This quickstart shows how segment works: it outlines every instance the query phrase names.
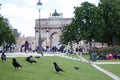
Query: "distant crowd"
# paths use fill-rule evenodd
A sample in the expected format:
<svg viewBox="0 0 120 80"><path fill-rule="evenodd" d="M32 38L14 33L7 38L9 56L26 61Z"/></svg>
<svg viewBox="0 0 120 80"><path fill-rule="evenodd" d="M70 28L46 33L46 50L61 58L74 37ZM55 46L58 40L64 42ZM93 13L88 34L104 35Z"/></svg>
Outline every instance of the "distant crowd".
<svg viewBox="0 0 120 80"><path fill-rule="evenodd" d="M112 53L106 54L102 53L98 54L95 52L94 52L90 54L90 58L92 61L103 60L107 60L120 59L120 54L110 54Z"/></svg>
<svg viewBox="0 0 120 80"><path fill-rule="evenodd" d="M26 52L24 53L33 52L37 52L39 48L40 47L36 47L34 50L33 47L32 43L27 42L29 41L24 41L26 42L20 46L22 47L18 47L16 44L12 43L9 43L11 44L5 43L4 45L0 45L0 53L4 52L7 53L21 52ZM56 47L56 46L51 47L49 46L45 46L47 47L42 47L42 51L45 52L54 52L52 53L56 52L69 53L73 53L73 51L74 50L70 49L67 50L65 46Z"/></svg>
<svg viewBox="0 0 120 80"><path fill-rule="evenodd" d="M7 43L3 45L0 45L0 53L4 52L7 53L21 52L26 52L24 53L32 52L33 52L33 53L38 51L39 47L35 47L37 48L33 49L33 44L28 42L29 41L25 41L25 43L20 46L22 47L19 47L15 44L14 43L8 44ZM68 53L73 54L71 53L77 52L75 53L80 55L83 51L83 47L79 47L81 46L77 47L74 51L73 48L71 48L67 49L66 46L60 45L62 46L57 47L59 46L55 46L49 47L51 46L42 47L42 51L45 52L53 52L53 53L57 52Z"/></svg>
<svg viewBox="0 0 120 80"><path fill-rule="evenodd" d="M14 43L10 43L12 44L0 45L0 53L4 52L8 53L6 52L15 52L16 50L16 45Z"/></svg>
<svg viewBox="0 0 120 80"><path fill-rule="evenodd" d="M120 59L120 54L110 54L112 53L107 54L101 53L100 55L99 53L98 59L101 60L109 60L116 59Z"/></svg>

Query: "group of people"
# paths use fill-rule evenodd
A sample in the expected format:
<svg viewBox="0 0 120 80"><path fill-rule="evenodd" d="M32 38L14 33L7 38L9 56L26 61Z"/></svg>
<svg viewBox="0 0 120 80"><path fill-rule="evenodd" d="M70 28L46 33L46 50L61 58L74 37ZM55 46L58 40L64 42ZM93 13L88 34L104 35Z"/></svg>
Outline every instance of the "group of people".
<svg viewBox="0 0 120 80"><path fill-rule="evenodd" d="M13 52L13 54L16 50L16 45L13 43L9 43L11 44L1 45L0 46L0 53L5 52Z"/></svg>
<svg viewBox="0 0 120 80"><path fill-rule="evenodd" d="M79 46L79 47L76 48L76 53L81 56L82 56L83 48Z"/></svg>
<svg viewBox="0 0 120 80"><path fill-rule="evenodd" d="M90 55L90 59L93 61L102 60L107 60L120 59L120 54L110 54L112 53L107 54L103 53L97 54L96 52L92 52Z"/></svg>
<svg viewBox="0 0 120 80"><path fill-rule="evenodd" d="M73 51L74 51L79 55L81 55L83 51L83 48L79 46L80 47L78 47L74 50L72 48L68 49L67 50L66 46L62 45L58 47L56 46L51 47L49 46L44 47L46 48L42 47L42 51L45 52L54 52L52 53L56 52L69 53L73 53ZM0 53L4 52L9 53L13 53L19 51L18 46L17 48L16 44L12 43L10 44L6 44L5 46L1 46L0 44ZM24 44L22 44L20 48L20 52L26 52L24 53L31 52L38 52L36 51L40 48L38 47L37 46L34 50L32 46L33 46L31 42L30 44L30 42L26 40Z"/></svg>
<svg viewBox="0 0 120 80"><path fill-rule="evenodd" d="M98 58L100 60L109 60L116 59L120 59L120 54L110 54L112 53L107 54L101 53Z"/></svg>
<svg viewBox="0 0 120 80"><path fill-rule="evenodd" d="M47 46L42 48L43 52L54 52L52 53L56 52L60 52L64 53L65 46L58 46L60 47L55 46L51 47Z"/></svg>

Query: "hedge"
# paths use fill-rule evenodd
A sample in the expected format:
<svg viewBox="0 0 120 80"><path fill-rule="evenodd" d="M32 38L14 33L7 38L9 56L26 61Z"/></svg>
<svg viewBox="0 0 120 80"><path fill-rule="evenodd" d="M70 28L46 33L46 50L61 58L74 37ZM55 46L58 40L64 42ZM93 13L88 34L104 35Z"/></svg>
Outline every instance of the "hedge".
<svg viewBox="0 0 120 80"><path fill-rule="evenodd" d="M99 56L100 53L109 54L109 53L116 54L120 54L120 46L116 46L114 47L102 48L90 50L89 53L90 54L94 52L96 52Z"/></svg>

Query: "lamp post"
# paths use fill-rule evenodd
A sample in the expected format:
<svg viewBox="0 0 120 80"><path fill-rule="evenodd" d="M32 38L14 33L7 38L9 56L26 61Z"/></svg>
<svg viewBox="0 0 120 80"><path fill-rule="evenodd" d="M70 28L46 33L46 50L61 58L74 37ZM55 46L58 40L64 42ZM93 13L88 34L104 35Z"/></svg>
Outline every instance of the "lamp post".
<svg viewBox="0 0 120 80"><path fill-rule="evenodd" d="M2 4L0 4L0 18L1 16L1 8Z"/></svg>
<svg viewBox="0 0 120 80"><path fill-rule="evenodd" d="M38 27L39 31L38 29L39 36L38 41L38 48L37 53L40 53L43 57L42 46L41 33L41 27L40 16L40 12L42 5L41 1L39 0L37 3L37 7L39 11L39 17L38 22L39 20L38 24L39 28Z"/></svg>

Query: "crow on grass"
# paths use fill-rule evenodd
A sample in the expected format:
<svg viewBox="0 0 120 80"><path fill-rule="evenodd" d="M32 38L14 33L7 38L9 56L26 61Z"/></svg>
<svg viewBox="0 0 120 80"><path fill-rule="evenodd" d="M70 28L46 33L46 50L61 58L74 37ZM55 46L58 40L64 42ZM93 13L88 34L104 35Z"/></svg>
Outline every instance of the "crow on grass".
<svg viewBox="0 0 120 80"><path fill-rule="evenodd" d="M76 70L81 69L77 66L74 66L75 71Z"/></svg>
<svg viewBox="0 0 120 80"><path fill-rule="evenodd" d="M11 59L13 60L12 63L12 65L16 68L22 67L16 60L15 58Z"/></svg>
<svg viewBox="0 0 120 80"><path fill-rule="evenodd" d="M59 71L64 72L66 71L64 71L60 68L56 62L52 63L54 64L54 69L55 67L56 72L61 72Z"/></svg>
<svg viewBox="0 0 120 80"><path fill-rule="evenodd" d="M1 57L2 61L6 61L7 58L4 52L2 52Z"/></svg>
<svg viewBox="0 0 120 80"><path fill-rule="evenodd" d="M26 61L32 64L33 63L37 63L37 61L30 59L33 57L31 56L30 56L26 58Z"/></svg>

